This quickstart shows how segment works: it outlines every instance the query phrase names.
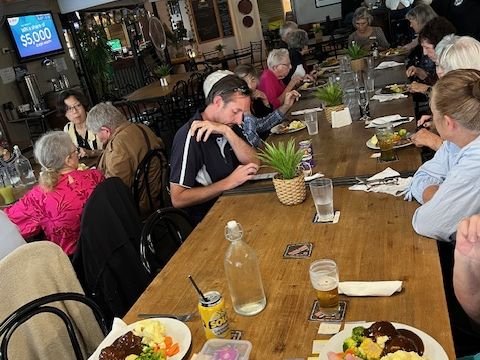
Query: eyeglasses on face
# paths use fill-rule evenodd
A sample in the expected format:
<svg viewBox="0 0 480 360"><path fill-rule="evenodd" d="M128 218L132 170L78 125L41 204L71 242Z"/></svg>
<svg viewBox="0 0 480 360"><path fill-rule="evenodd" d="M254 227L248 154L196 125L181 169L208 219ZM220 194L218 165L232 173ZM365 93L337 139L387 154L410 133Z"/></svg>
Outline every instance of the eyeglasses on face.
<svg viewBox="0 0 480 360"><path fill-rule="evenodd" d="M80 103L77 104L72 106L67 106L66 109L66 113L69 113L74 111L74 110L78 111L84 106Z"/></svg>

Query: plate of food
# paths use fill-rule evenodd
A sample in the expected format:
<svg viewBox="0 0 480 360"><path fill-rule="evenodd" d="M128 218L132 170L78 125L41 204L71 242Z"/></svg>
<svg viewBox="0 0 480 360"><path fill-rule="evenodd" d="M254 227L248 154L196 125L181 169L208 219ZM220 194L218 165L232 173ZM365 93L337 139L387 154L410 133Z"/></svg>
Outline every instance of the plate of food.
<svg viewBox="0 0 480 360"><path fill-rule="evenodd" d="M364 359L369 360L420 360L425 359L434 360L448 360L448 356L440 344L432 337L426 333L418 329L408 325L393 322L381 321L372 323L363 323L358 326L341 331L331 338L322 349L319 359L324 360Z"/></svg>
<svg viewBox="0 0 480 360"><path fill-rule="evenodd" d="M387 85L381 89L380 93L383 94L394 94L398 93L399 94L403 94L408 92L408 85L406 84L390 84L392 85Z"/></svg>
<svg viewBox="0 0 480 360"><path fill-rule="evenodd" d="M327 80L323 79L318 79L314 81L305 81L298 89L298 90L303 91L314 91L316 90L327 83Z"/></svg>
<svg viewBox="0 0 480 360"><path fill-rule="evenodd" d="M153 318L139 321L132 324L128 325L106 344L101 345L90 359L96 359L100 360L109 359L119 359L132 360L137 359L180 360L184 357L190 348L191 340L191 333L187 325L182 322L175 319L167 318ZM107 340L112 334L109 334L106 339Z"/></svg>
<svg viewBox="0 0 480 360"><path fill-rule="evenodd" d="M401 55L406 53L407 51L406 49L399 47L401 48L390 48L379 53L380 56L385 57L389 57Z"/></svg>
<svg viewBox="0 0 480 360"><path fill-rule="evenodd" d="M290 124L282 123L277 125L271 128L270 132L273 134L287 134L295 132L302 130L306 128L306 126L302 121L298 120L294 120L289 123Z"/></svg>
<svg viewBox="0 0 480 360"><path fill-rule="evenodd" d="M325 68L339 66L339 60L335 57L330 57L324 60L324 61L320 63L320 67Z"/></svg>
<svg viewBox="0 0 480 360"><path fill-rule="evenodd" d="M393 137L394 135L394 147L395 149L409 146L413 144L411 140L410 139L410 133L405 129L401 129L398 131L394 132ZM380 150L379 146L378 145L378 140L375 134L365 143L367 147L373 150Z"/></svg>

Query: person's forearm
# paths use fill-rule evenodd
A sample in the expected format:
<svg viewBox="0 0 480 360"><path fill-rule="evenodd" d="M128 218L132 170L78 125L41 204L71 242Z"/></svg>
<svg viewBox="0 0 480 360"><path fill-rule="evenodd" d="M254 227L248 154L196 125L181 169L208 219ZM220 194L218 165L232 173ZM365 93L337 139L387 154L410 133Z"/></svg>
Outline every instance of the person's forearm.
<svg viewBox="0 0 480 360"><path fill-rule="evenodd" d="M183 208L188 207L206 202L219 196L225 191L228 190L228 183L227 178L207 186L203 186L190 188L184 188L179 185L171 183L171 195L172 205L177 208Z"/></svg>
<svg viewBox="0 0 480 360"><path fill-rule="evenodd" d="M255 150L250 144L245 141L234 132L232 128L228 128L225 134L226 138L233 150L237 158L240 162L242 164L254 163L259 165L260 163Z"/></svg>
<svg viewBox="0 0 480 360"><path fill-rule="evenodd" d="M456 297L469 317L477 323L480 324L480 263L466 257L457 250L455 252L455 262L453 278L453 283Z"/></svg>
<svg viewBox="0 0 480 360"><path fill-rule="evenodd" d="M431 199L435 194L438 191L439 187L438 185L432 185L427 187L426 187L422 194L423 202L425 203L431 200Z"/></svg>

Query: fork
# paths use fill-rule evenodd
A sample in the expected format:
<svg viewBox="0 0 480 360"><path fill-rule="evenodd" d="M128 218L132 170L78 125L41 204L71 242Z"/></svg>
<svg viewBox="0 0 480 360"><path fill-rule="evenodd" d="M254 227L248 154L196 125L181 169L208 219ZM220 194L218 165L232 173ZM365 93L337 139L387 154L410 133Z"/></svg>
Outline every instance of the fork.
<svg viewBox="0 0 480 360"><path fill-rule="evenodd" d="M152 313L141 313L136 316L139 318L145 318L143 319L150 318L170 318L178 320L183 322L187 322L190 321L195 314L197 312L191 312L193 313L181 314L172 314Z"/></svg>

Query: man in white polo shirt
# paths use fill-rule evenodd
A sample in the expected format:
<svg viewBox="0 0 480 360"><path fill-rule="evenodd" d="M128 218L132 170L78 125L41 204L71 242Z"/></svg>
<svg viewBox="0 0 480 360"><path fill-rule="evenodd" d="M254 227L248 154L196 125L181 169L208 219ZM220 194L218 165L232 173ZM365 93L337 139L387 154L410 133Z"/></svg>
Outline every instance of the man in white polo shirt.
<svg viewBox="0 0 480 360"><path fill-rule="evenodd" d="M260 164L255 151L243 136L239 126L242 122L244 112L249 111L250 107L250 91L245 81L239 78L229 71L216 71L208 76L203 85L206 101L206 107L203 112L197 112L190 121L183 125L176 134L172 145L170 187L172 204L178 208L183 208L188 212L195 223L200 222L222 192L236 187L251 179L256 173Z"/></svg>

